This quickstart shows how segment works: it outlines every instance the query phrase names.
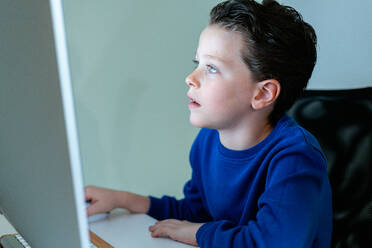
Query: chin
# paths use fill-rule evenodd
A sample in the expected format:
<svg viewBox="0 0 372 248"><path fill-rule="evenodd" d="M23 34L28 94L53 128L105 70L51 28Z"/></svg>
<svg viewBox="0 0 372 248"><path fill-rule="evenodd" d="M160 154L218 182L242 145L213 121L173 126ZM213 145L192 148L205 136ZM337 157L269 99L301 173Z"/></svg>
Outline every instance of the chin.
<svg viewBox="0 0 372 248"><path fill-rule="evenodd" d="M189 120L192 125L199 128L208 128L208 124L207 126L206 123L202 121L201 120L196 118L192 118L192 117L191 115Z"/></svg>

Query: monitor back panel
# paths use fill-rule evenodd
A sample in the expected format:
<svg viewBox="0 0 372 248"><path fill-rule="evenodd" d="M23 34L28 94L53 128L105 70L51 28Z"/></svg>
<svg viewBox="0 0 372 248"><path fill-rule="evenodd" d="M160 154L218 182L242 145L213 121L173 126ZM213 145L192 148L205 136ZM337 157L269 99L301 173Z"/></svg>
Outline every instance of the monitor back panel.
<svg viewBox="0 0 372 248"><path fill-rule="evenodd" d="M62 92L71 89L64 86L60 79L61 73L57 57L55 37L50 2L45 0L0 0L0 7L0 156L0 210L32 247L44 248L49 247L84 247L88 234L86 220L81 216L84 212L82 198L83 193L76 140L70 140L76 134L73 123L74 117L71 92ZM70 118L70 126L66 119ZM71 142L76 144L71 147ZM70 154L75 153L75 158Z"/></svg>

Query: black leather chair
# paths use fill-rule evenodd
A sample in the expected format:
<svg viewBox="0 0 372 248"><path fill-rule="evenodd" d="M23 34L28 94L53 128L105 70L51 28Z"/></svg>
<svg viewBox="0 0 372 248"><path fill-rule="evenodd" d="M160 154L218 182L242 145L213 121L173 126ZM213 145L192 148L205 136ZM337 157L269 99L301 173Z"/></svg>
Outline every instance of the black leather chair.
<svg viewBox="0 0 372 248"><path fill-rule="evenodd" d="M328 160L328 172L333 193L333 221L332 248L339 248L349 247L356 248L372 248L372 87L348 90L306 90L288 112L297 122L312 133L318 140Z"/></svg>

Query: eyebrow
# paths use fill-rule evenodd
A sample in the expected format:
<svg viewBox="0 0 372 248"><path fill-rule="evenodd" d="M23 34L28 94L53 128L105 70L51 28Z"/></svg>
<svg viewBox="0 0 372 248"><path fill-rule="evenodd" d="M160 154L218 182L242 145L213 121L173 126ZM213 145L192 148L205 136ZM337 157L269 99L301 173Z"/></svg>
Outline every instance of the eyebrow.
<svg viewBox="0 0 372 248"><path fill-rule="evenodd" d="M225 59L223 59L217 56L207 54L203 56L210 58L214 60L216 60L225 64L229 64L228 63ZM197 53L195 57L199 57L197 55Z"/></svg>

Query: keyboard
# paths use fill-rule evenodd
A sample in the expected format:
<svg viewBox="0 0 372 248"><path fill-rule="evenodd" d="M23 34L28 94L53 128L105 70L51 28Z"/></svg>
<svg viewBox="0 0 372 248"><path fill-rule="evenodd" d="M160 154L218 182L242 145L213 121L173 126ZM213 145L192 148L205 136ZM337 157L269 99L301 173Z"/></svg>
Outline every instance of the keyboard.
<svg viewBox="0 0 372 248"><path fill-rule="evenodd" d="M28 244L22 237L22 236L18 234L14 236L16 237L16 239L26 248L31 248L30 244L29 246Z"/></svg>

